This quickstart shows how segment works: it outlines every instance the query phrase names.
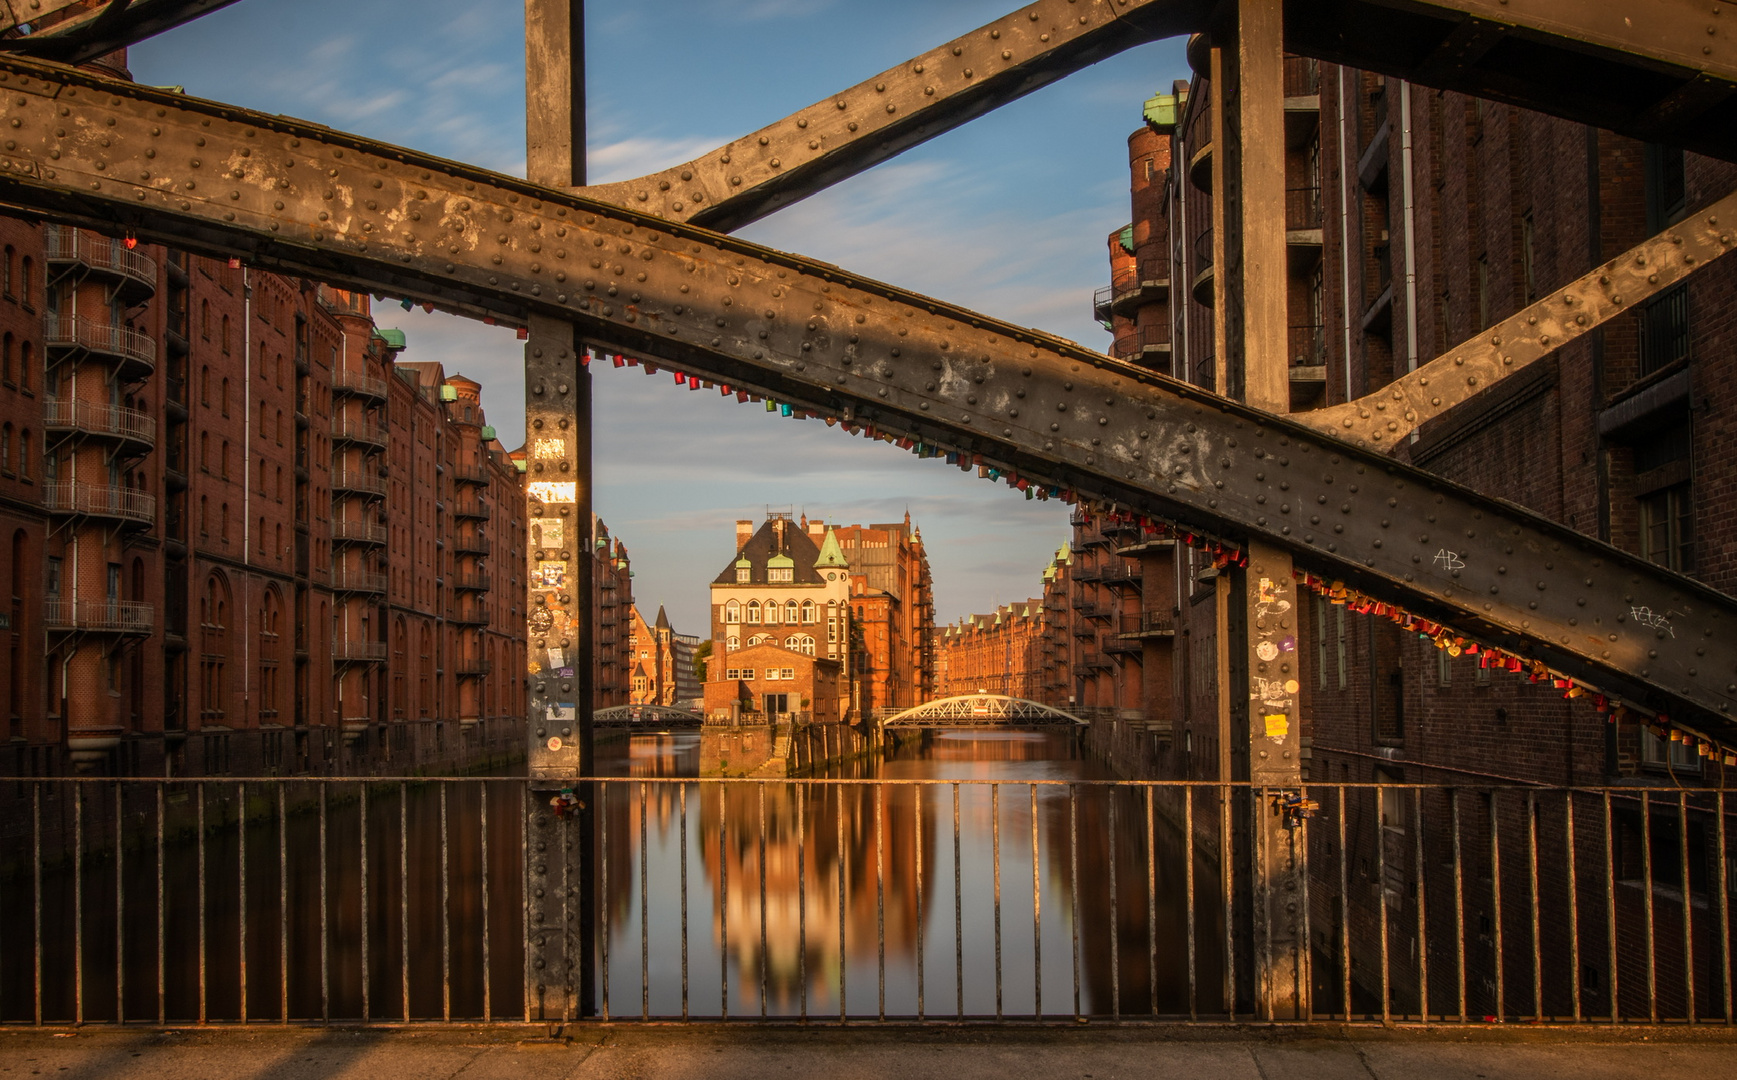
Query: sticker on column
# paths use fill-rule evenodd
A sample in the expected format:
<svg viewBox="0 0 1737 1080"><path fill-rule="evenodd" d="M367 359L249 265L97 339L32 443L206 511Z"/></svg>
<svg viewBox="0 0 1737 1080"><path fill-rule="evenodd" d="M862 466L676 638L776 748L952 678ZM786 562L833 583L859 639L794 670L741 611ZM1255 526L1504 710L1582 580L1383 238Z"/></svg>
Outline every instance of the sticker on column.
<svg viewBox="0 0 1737 1080"><path fill-rule="evenodd" d="M1263 640L1257 644L1255 651L1259 659L1263 661L1272 661L1279 655L1279 647L1272 642Z"/></svg>
<svg viewBox="0 0 1737 1080"><path fill-rule="evenodd" d="M576 722L576 705L571 703L557 703L546 706L546 722L553 724L560 723L571 723Z"/></svg>
<svg viewBox="0 0 1737 1080"><path fill-rule="evenodd" d="M561 750L563 745L563 740L558 736L553 736L548 739L546 744L547 748L550 752L557 752Z"/></svg>
<svg viewBox="0 0 1737 1080"><path fill-rule="evenodd" d="M564 532L566 523L560 518L541 517L533 519L531 523L534 533L536 546L548 548L558 548L565 545Z"/></svg>
<svg viewBox="0 0 1737 1080"><path fill-rule="evenodd" d="M552 647L547 650L548 654L550 668L561 668L565 666L565 650L559 647Z"/></svg>
<svg viewBox="0 0 1737 1080"><path fill-rule="evenodd" d="M1269 713L1264 716L1265 736L1274 740L1283 740L1288 734L1288 716L1284 713Z"/></svg>
<svg viewBox="0 0 1737 1080"><path fill-rule="evenodd" d="M532 457L542 460L557 459L565 458L567 451L567 440L560 438L538 438L532 441L531 452Z"/></svg>
<svg viewBox="0 0 1737 1080"><path fill-rule="evenodd" d="M533 482L527 485L527 493L530 498L547 503L576 503L576 482Z"/></svg>
<svg viewBox="0 0 1737 1080"><path fill-rule="evenodd" d="M558 561L540 561L534 573L533 588L539 590L557 590L563 588L566 582L567 563Z"/></svg>
<svg viewBox="0 0 1737 1080"><path fill-rule="evenodd" d="M554 617L548 609L540 607L533 610L528 619L530 628L534 633L547 633L554 622Z"/></svg>

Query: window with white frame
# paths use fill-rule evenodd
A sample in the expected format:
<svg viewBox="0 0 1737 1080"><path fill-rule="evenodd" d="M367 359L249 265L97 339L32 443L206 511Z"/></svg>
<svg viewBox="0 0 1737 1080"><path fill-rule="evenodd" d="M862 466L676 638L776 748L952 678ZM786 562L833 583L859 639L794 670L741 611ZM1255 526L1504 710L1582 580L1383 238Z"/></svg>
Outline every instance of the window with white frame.
<svg viewBox="0 0 1737 1080"><path fill-rule="evenodd" d="M727 636L727 647L732 650L739 649L739 635L732 634Z"/></svg>
<svg viewBox="0 0 1737 1080"><path fill-rule="evenodd" d="M749 583L751 570L747 567L741 567L736 570L736 583Z"/></svg>
<svg viewBox="0 0 1737 1080"><path fill-rule="evenodd" d="M793 681L795 676L793 668L787 667L780 669L780 678L785 681Z"/></svg>
<svg viewBox="0 0 1737 1080"><path fill-rule="evenodd" d="M738 601L734 600L730 600L725 606L724 615L724 622L727 624L736 624L740 622L741 607Z"/></svg>
<svg viewBox="0 0 1737 1080"><path fill-rule="evenodd" d="M785 605L785 623L793 626L799 622L799 607L798 602L794 599L789 599Z"/></svg>
<svg viewBox="0 0 1737 1080"><path fill-rule="evenodd" d="M746 606L745 621L748 624L759 624L761 621L761 608L759 602L751 600Z"/></svg>
<svg viewBox="0 0 1737 1080"><path fill-rule="evenodd" d="M769 625L777 624L779 620L779 605L776 600L768 599L764 605L764 622Z"/></svg>
<svg viewBox="0 0 1737 1080"><path fill-rule="evenodd" d="M814 636L804 634L802 635L793 635L786 639L786 647L792 651L811 656L815 655L816 642Z"/></svg>
<svg viewBox="0 0 1737 1080"><path fill-rule="evenodd" d="M781 582L788 583L793 581L793 568L769 568L767 572L767 579L769 583L777 583Z"/></svg>
<svg viewBox="0 0 1737 1080"><path fill-rule="evenodd" d="M812 600L806 600L802 602L801 613L801 621L805 624L813 624L817 622L818 614L817 616L818 608Z"/></svg>

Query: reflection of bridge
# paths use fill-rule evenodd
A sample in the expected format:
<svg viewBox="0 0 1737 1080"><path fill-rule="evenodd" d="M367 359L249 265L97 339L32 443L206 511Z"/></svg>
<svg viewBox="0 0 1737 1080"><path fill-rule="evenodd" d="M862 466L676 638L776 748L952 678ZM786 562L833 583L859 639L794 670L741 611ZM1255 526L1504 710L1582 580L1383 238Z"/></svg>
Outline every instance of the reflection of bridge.
<svg viewBox="0 0 1737 1080"><path fill-rule="evenodd" d="M595 710L592 723L598 727L624 727L663 730L682 727L700 727L704 719L698 714L687 710L666 706L649 704L618 706Z"/></svg>
<svg viewBox="0 0 1737 1080"><path fill-rule="evenodd" d="M1067 712L1031 700L1001 695L977 694L937 699L893 715L880 723L883 728L900 728L993 725L1062 725L1083 726L1085 721Z"/></svg>

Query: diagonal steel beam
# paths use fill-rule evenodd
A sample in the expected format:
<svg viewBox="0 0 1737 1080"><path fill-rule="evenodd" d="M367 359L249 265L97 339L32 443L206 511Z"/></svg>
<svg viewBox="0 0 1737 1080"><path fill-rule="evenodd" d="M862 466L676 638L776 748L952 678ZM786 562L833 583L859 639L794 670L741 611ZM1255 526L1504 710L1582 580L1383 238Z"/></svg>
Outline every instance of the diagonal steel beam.
<svg viewBox="0 0 1737 1080"><path fill-rule="evenodd" d="M723 231L732 231L1109 56L1147 42L1181 34L1204 25L1211 0L1036 0L1012 13L693 160L637 179L587 188L586 196Z"/></svg>
<svg viewBox="0 0 1737 1080"><path fill-rule="evenodd" d="M237 2L233 0L113 0L57 20L54 15L80 5L86 0L0 0L0 34L28 22L34 31L26 36L0 38L0 50L76 64L93 60Z"/></svg>
<svg viewBox="0 0 1737 1080"><path fill-rule="evenodd" d="M1737 233L1737 196L1736 192L1694 214L1372 394L1339 405L1295 415L1299 422L1342 439L1382 450L1398 445L1415 429L1618 315L1634 312L1646 299L1683 281L1700 268L1730 252Z"/></svg>
<svg viewBox="0 0 1737 1080"><path fill-rule="evenodd" d="M1220 536L1266 542L1308 568L1650 707L1697 714L1709 733L1736 738L1737 600L1535 515L1295 423L1108 359L1067 342L810 260L302 122L204 102L60 67L0 60L0 198L62 220L241 258L306 276L438 302L455 310L517 321L553 316L571 321L587 340L650 357L812 412L987 460L1032 480L1141 509ZM530 388L537 402L569 404L572 385L540 382Z"/></svg>

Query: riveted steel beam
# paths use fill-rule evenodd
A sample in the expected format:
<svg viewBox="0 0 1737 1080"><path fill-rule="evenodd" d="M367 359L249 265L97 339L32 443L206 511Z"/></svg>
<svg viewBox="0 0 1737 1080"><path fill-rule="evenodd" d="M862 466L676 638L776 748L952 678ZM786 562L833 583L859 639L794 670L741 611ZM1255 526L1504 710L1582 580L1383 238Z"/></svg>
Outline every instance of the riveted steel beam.
<svg viewBox="0 0 1737 1080"><path fill-rule="evenodd" d="M1611 130L1647 141L1664 141L1725 160L1737 160L1737 6L1725 0L1651 0L1644 4L1615 3L1610 0L1286 0L1286 48L1293 52L1384 74L1439 89L1459 91Z"/></svg>
<svg viewBox="0 0 1737 1080"><path fill-rule="evenodd" d="M1301 425L1094 354L1074 344L793 255L277 116L216 105L68 69L0 60L0 198L76 224L254 260L257 264L511 321L542 315L570 319L585 339L639 354L824 415L988 458L1039 481L1137 507L1221 536L1266 540L1307 567L1638 702L1728 716L1737 702L1737 600L1536 516Z"/></svg>
<svg viewBox="0 0 1737 1080"><path fill-rule="evenodd" d="M1298 421L1342 439L1378 449L1390 449L1419 427L1612 318L1636 310L1646 299L1683 281L1700 268L1731 251L1737 236L1737 196L1736 192L1698 212L1372 394L1338 405L1297 415Z"/></svg>
<svg viewBox="0 0 1737 1080"><path fill-rule="evenodd" d="M1199 28L1212 5L1208 0L1035 0L1012 13L693 160L637 179L588 188L585 195L723 231L734 230L1095 62L1134 46Z"/></svg>
<svg viewBox="0 0 1737 1080"><path fill-rule="evenodd" d="M0 49L68 63L82 63L110 53L234 3L237 0L113 0L90 9L60 17L60 13L81 4L85 0L0 0L0 34L28 22L35 32L24 36L0 38Z"/></svg>

